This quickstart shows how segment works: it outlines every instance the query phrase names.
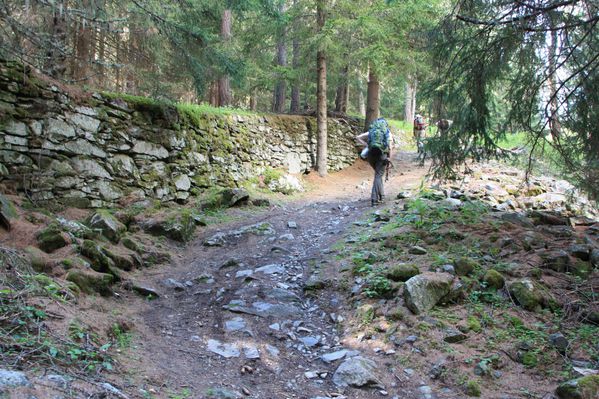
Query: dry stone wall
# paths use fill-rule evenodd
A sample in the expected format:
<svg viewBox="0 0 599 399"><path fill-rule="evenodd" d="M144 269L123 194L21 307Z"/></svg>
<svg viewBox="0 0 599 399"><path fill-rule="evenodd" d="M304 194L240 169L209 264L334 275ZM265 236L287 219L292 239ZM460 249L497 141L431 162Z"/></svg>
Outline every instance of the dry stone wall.
<svg viewBox="0 0 599 399"><path fill-rule="evenodd" d="M57 200L71 206L90 207L109 206L125 198L153 198L165 201L176 200L183 201L211 186L231 186L259 174L267 167L286 169L290 173L301 173L311 169L315 161L316 145L316 122L314 118L301 116L218 115L197 113L193 108L154 103L144 98L116 98L109 95L72 93L33 74L20 64L0 60L0 172L4 185L26 192L35 201ZM329 126L329 166L331 170L339 170L352 164L357 157L352 136L360 132L357 121L331 120Z"/></svg>

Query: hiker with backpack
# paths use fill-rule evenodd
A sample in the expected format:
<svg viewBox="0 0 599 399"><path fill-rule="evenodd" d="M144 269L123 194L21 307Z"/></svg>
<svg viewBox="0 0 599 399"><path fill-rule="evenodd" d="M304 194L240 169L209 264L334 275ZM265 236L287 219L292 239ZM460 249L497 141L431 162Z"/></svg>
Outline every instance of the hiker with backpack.
<svg viewBox="0 0 599 399"><path fill-rule="evenodd" d="M379 118L371 123L368 131L356 137L357 141L366 147L361 156L365 157L370 165L374 169L375 175L371 195L371 205L373 206L384 201L384 196L383 177L387 169L390 165L391 152L390 143L390 130L387 121L383 118Z"/></svg>
<svg viewBox="0 0 599 399"><path fill-rule="evenodd" d="M416 142L418 155L422 155L424 151L424 143L425 133L427 125L423 116L419 113L417 113L414 119L413 125L413 129L414 137Z"/></svg>

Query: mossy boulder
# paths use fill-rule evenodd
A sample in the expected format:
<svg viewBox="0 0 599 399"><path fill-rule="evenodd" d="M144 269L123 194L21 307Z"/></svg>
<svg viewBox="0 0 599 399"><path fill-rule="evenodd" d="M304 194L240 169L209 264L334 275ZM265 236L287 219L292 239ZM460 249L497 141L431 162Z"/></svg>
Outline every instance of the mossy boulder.
<svg viewBox="0 0 599 399"><path fill-rule="evenodd" d="M590 261L592 266L596 268L599 268L599 249L593 249L591 252L590 257Z"/></svg>
<svg viewBox="0 0 599 399"><path fill-rule="evenodd" d="M543 260L543 268L549 269L554 271L563 273L569 270L571 264L569 255L566 251L560 250L551 250L540 253L540 255Z"/></svg>
<svg viewBox="0 0 599 399"><path fill-rule="evenodd" d="M69 235L61 230L57 225L50 225L36 235L37 242L40 249L48 253L50 253L56 250L64 247L70 244L71 242Z"/></svg>
<svg viewBox="0 0 599 399"><path fill-rule="evenodd" d="M98 210L88 219L88 224L92 229L100 231L102 235L114 243L118 243L123 235L127 230L126 226L106 210Z"/></svg>
<svg viewBox="0 0 599 399"><path fill-rule="evenodd" d="M80 253L87 258L90 262L91 268L97 272L102 273L111 273L112 269L115 265L112 259L103 253L102 249L96 242L89 240L84 240L82 244L80 249Z"/></svg>
<svg viewBox="0 0 599 399"><path fill-rule="evenodd" d="M599 375L590 375L583 377L568 381L559 385L555 392L560 399L596 399L599 395Z"/></svg>
<svg viewBox="0 0 599 399"><path fill-rule="evenodd" d="M143 245L133 238L131 237L123 237L121 240L121 244L126 248L137 253L142 253L143 251Z"/></svg>
<svg viewBox="0 0 599 399"><path fill-rule="evenodd" d="M576 276L583 278L584 278L588 277L591 273L592 271L592 267L590 263L585 261L579 260L572 264L570 268L570 272Z"/></svg>
<svg viewBox="0 0 599 399"><path fill-rule="evenodd" d="M155 236L163 236L179 242L189 242L192 238L196 227L195 222L190 212L184 211L170 213L163 217L150 220L142 223L142 228L147 232Z"/></svg>
<svg viewBox="0 0 599 399"><path fill-rule="evenodd" d="M454 266L456 274L460 276L464 276L469 275L473 273L475 269L479 267L479 263L475 260L471 258L467 257L462 257L454 261Z"/></svg>
<svg viewBox="0 0 599 399"><path fill-rule="evenodd" d="M505 285L505 280L502 274L499 272L493 269L488 269L483 278L483 280L487 285L489 288L500 289Z"/></svg>
<svg viewBox="0 0 599 399"><path fill-rule="evenodd" d="M421 273L420 272L417 266L413 264L398 264L388 269L386 275L390 280L404 282L417 275Z"/></svg>
<svg viewBox="0 0 599 399"><path fill-rule="evenodd" d="M37 248L32 246L28 246L30 247L25 248L25 252L30 262L32 267L36 272L43 273L48 273L52 271L52 264L48 257L44 252Z"/></svg>
<svg viewBox="0 0 599 399"><path fill-rule="evenodd" d="M108 296L112 294L112 290L111 286L115 278L110 274L97 272L89 270L81 270L75 269L70 271L69 271L66 277L67 281L72 282L77 285L82 292L89 294L98 293L104 296Z"/></svg>
<svg viewBox="0 0 599 399"><path fill-rule="evenodd" d="M413 277L406 281L403 292L406 305L414 314L420 314L426 312L431 309L442 299L450 293L452 284L454 278L451 274L445 273L436 273L426 272Z"/></svg>
<svg viewBox="0 0 599 399"><path fill-rule="evenodd" d="M9 231L11 227L10 220L17 217L17 212L15 207L9 199L4 196L5 195L0 194L0 215L5 226ZM5 166L0 164L4 170L6 170Z"/></svg>
<svg viewBox="0 0 599 399"><path fill-rule="evenodd" d="M143 263L141 257L137 254L131 251L122 248L116 247L110 247L104 246L101 251L112 260L117 268L127 271L129 271L135 268L141 267Z"/></svg>
<svg viewBox="0 0 599 399"><path fill-rule="evenodd" d="M521 307L530 311L535 311L547 304L547 300L539 287L529 279L525 279L516 281L509 284L508 289L510 294Z"/></svg>

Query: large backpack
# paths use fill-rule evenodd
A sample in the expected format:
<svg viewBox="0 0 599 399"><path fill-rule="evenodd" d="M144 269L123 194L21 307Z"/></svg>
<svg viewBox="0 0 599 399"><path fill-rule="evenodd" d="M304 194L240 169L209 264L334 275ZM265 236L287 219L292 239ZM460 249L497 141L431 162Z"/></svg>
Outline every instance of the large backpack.
<svg viewBox="0 0 599 399"><path fill-rule="evenodd" d="M371 123L369 128L368 141L368 149L380 149L381 151L385 151L388 149L389 135L389 128L387 123L385 119L380 118Z"/></svg>
<svg viewBox="0 0 599 399"><path fill-rule="evenodd" d="M417 115L414 121L414 128L417 130L424 130L426 127L424 119L421 115Z"/></svg>

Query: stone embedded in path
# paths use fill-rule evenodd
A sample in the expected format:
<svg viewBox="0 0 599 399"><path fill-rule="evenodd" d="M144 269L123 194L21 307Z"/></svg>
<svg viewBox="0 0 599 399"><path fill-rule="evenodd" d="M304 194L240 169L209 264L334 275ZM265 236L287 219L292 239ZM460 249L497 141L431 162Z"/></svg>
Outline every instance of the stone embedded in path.
<svg viewBox="0 0 599 399"><path fill-rule="evenodd" d="M406 281L404 288L404 298L406 305L413 313L418 314L425 312L431 309L444 297L450 293L452 283L454 279L452 275L445 273L435 273L427 272L413 277Z"/></svg>
<svg viewBox="0 0 599 399"><path fill-rule="evenodd" d="M267 317L271 316L277 318L288 318L297 316L302 313L299 308L293 305L276 303L276 304L258 301L252 303L251 308L244 300L233 300L228 304L224 305L223 308L235 313L243 313L263 317Z"/></svg>
<svg viewBox="0 0 599 399"><path fill-rule="evenodd" d="M255 272L260 273L269 274L267 275L276 274L280 274L284 272L285 270L284 266L283 266L279 264L269 264L271 265L266 265L255 269Z"/></svg>
<svg viewBox="0 0 599 399"><path fill-rule="evenodd" d="M241 317L235 317L235 318L225 321L225 330L228 332L233 332L242 330L246 328L246 324L245 320Z"/></svg>
<svg viewBox="0 0 599 399"><path fill-rule="evenodd" d="M21 372L8 370L4 369L0 369L0 388L10 387L25 386L29 386L30 382L25 374Z"/></svg>
<svg viewBox="0 0 599 399"><path fill-rule="evenodd" d="M346 387L350 386L354 387L373 386L380 386L381 384L375 373L376 365L372 360L359 356L347 359L338 367L333 376L333 383L340 387Z"/></svg>
<svg viewBox="0 0 599 399"><path fill-rule="evenodd" d="M293 229L297 229L298 227L297 223L294 221L288 221L287 226L288 224L288 228Z"/></svg>
<svg viewBox="0 0 599 399"><path fill-rule="evenodd" d="M317 346L320 342L320 337L312 336L305 336L307 337L302 337L298 339L303 343L303 345L307 348L311 348Z"/></svg>
<svg viewBox="0 0 599 399"><path fill-rule="evenodd" d="M245 269L247 270L241 270L237 271L235 277L238 278L246 278L252 276L254 272L250 269Z"/></svg>
<svg viewBox="0 0 599 399"><path fill-rule="evenodd" d="M349 351L345 349L334 352L325 354L321 356L321 360L322 360L327 363L331 363L335 361L339 360L345 357L349 352Z"/></svg>
<svg viewBox="0 0 599 399"><path fill-rule="evenodd" d="M250 360L254 359L258 359L260 358L260 354L258 349L254 346L251 346L247 345L249 346L244 346L243 351L245 358Z"/></svg>
<svg viewBox="0 0 599 399"><path fill-rule="evenodd" d="M217 233L212 236L204 241L204 245L210 247L217 247L224 246L226 243L226 235L223 233Z"/></svg>
<svg viewBox="0 0 599 399"><path fill-rule="evenodd" d="M240 351L236 344L223 343L217 340L209 339L207 345L206 349L225 358L236 358L240 356Z"/></svg>

